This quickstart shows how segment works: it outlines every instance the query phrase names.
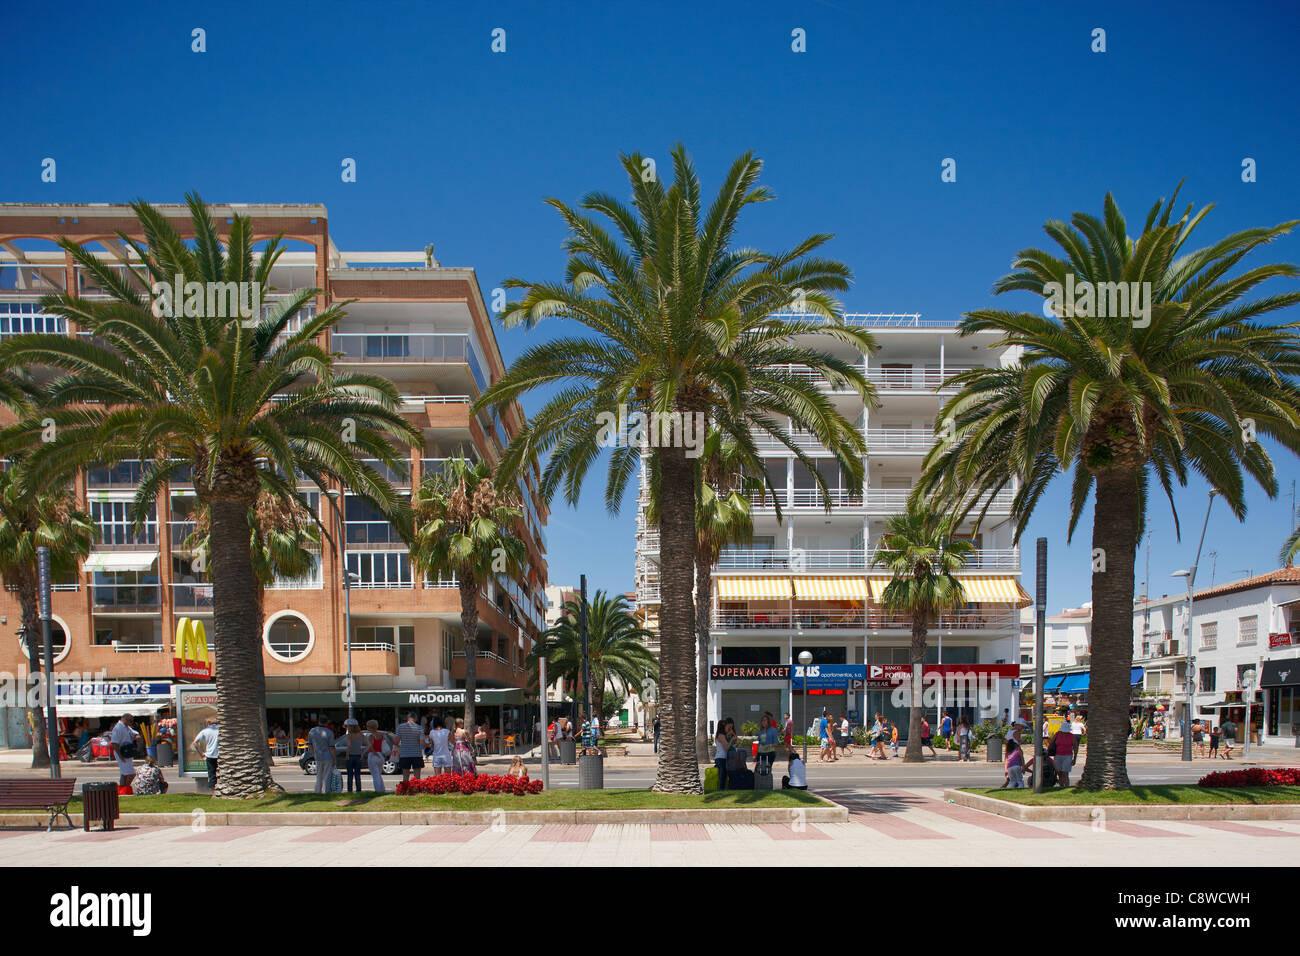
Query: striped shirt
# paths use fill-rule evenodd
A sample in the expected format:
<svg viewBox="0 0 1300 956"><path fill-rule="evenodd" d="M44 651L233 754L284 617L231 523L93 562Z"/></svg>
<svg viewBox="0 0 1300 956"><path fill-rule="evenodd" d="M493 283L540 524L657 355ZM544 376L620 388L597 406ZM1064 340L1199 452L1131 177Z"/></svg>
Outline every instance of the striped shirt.
<svg viewBox="0 0 1300 956"><path fill-rule="evenodd" d="M396 732L402 757L411 757L420 755L422 751L422 739L424 735L420 726L409 721L405 721L398 727Z"/></svg>

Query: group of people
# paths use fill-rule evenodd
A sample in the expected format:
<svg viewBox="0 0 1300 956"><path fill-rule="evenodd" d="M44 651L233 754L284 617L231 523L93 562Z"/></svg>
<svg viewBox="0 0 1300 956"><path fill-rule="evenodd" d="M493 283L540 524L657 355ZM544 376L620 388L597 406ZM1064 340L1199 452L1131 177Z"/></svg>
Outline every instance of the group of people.
<svg viewBox="0 0 1300 956"><path fill-rule="evenodd" d="M1017 716L1006 731L1004 761L1005 773L1003 787L1025 788L1026 774L1032 775L1036 760L1042 760L1044 784L1048 786L1068 787L1070 774L1076 762L1085 728L1081 719L1066 710L1059 714L1060 724L1055 732L1051 732L1049 722L1045 719L1038 753L1025 758L1023 735L1029 728L1029 722Z"/></svg>
<svg viewBox="0 0 1300 956"><path fill-rule="evenodd" d="M362 762L370 772L374 792L387 792L382 773L385 760L395 760L405 783L413 777L420 780L429 757L434 775L445 773L477 773L472 737L466 729L464 718L446 718L440 727L435 721L431 726L418 722L415 712L409 712L393 733L381 730L377 720L368 720L364 732L355 718L344 720L345 732L341 738L336 738L325 715L318 718L318 725L308 733L307 744L316 761L315 793L329 793L334 766L334 756L339 750L345 755L346 792L362 792Z"/></svg>
<svg viewBox="0 0 1300 956"><path fill-rule="evenodd" d="M1191 727L1193 754L1210 759L1220 758L1231 759L1237 732L1236 724L1229 718L1216 727L1211 720L1195 718ZM1224 751L1220 754L1219 749L1222 740Z"/></svg>

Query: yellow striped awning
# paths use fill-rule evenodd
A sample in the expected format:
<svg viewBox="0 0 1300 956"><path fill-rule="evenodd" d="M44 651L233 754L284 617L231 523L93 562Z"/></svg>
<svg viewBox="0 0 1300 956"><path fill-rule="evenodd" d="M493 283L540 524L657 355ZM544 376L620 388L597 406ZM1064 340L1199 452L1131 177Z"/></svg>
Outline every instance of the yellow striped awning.
<svg viewBox="0 0 1300 956"><path fill-rule="evenodd" d="M788 600L791 596L790 576L740 576L738 577L716 577L715 581L718 600Z"/></svg>
<svg viewBox="0 0 1300 956"><path fill-rule="evenodd" d="M1032 604L1032 599L1022 587L1016 577L1004 576L982 576L960 578L967 603L1009 604L1018 607L1025 607Z"/></svg>
<svg viewBox="0 0 1300 956"><path fill-rule="evenodd" d="M966 602L971 603L1007 604L1019 607L1026 607L1033 603L1032 599L1022 587L1016 578L1008 576L960 577ZM872 602L880 603L884 589L891 579L887 577L873 577L867 580Z"/></svg>
<svg viewBox="0 0 1300 956"><path fill-rule="evenodd" d="M799 599L822 600L864 600L869 596L865 579L859 576L803 576L794 578L795 597Z"/></svg>

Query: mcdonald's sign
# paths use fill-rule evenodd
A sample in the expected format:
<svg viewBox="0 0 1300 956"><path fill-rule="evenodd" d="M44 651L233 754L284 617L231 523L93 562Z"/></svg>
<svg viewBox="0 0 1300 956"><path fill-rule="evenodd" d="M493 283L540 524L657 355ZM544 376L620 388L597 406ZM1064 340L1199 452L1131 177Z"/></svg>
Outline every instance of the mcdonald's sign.
<svg viewBox="0 0 1300 956"><path fill-rule="evenodd" d="M180 618L177 623L173 665L175 678L210 680L213 674L213 670L204 626L202 621L186 618Z"/></svg>

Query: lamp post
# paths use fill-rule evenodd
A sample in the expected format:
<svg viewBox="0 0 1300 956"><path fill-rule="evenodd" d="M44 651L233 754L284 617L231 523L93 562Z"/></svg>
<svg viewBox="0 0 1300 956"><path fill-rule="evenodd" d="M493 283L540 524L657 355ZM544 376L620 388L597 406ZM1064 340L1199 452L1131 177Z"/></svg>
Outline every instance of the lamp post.
<svg viewBox="0 0 1300 956"><path fill-rule="evenodd" d="M51 778L61 778L59 743L53 667L53 657L51 627L52 614L51 605L50 551L47 546L37 547L39 590L39 609L42 626L45 688L46 700L46 741L49 757Z"/></svg>
<svg viewBox="0 0 1300 956"><path fill-rule="evenodd" d="M1251 731L1251 715L1256 677L1256 672L1255 668L1250 668L1242 673L1240 680L1243 692L1242 696L1245 701L1245 724L1243 740L1243 760L1248 757Z"/></svg>
<svg viewBox="0 0 1300 956"><path fill-rule="evenodd" d="M803 692L802 699L802 724L804 732L803 761L806 768L807 762L808 740L808 726L806 721L807 705L807 682L806 669L811 663L813 659L811 652L805 650L800 652L797 659L800 665L805 669L802 688Z"/></svg>
<svg viewBox="0 0 1300 956"><path fill-rule="evenodd" d="M1192 749L1191 729L1194 691L1194 672L1195 658L1192 653L1194 594L1193 588L1212 504L1217 492L1210 489L1206 513L1196 555L1195 561L1190 568L1174 572L1171 576L1187 578L1188 605L1185 632L1186 682L1186 699L1182 733L1183 742L1182 751L1182 761L1191 762L1193 758Z"/></svg>
<svg viewBox="0 0 1300 956"><path fill-rule="evenodd" d="M347 569L346 558L345 529L343 518L339 504L342 494L340 489L326 489L326 495L330 500L336 519L338 538L339 565L342 570L342 579L345 601L345 617L346 677L346 699L349 719L354 719L354 705L356 694L353 677L351 647L350 608L351 572Z"/></svg>

